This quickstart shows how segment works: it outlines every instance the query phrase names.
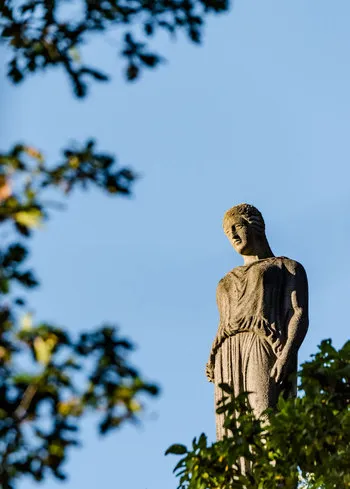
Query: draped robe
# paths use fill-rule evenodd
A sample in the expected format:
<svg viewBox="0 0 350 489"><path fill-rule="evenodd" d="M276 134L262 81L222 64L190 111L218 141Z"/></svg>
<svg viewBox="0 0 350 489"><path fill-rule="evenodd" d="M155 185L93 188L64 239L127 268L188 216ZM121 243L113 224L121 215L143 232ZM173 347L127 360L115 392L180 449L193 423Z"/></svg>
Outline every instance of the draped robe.
<svg viewBox="0 0 350 489"><path fill-rule="evenodd" d="M267 407L274 407L281 389L293 395L296 391L296 383L290 384L286 379L283 385L277 386L270 373L278 355L282 352L288 337L288 325L294 312L291 299L293 291L300 291L306 297L302 297L303 302L307 305L307 279L302 265L285 257L272 257L255 261L248 265L239 266L228 273L219 283L217 289L217 301L220 317L219 327L210 354L209 364L214 371L215 393L215 404L222 398L222 390L218 387L220 383L230 384L234 395L244 392L250 392L249 403L258 417ZM217 440L221 439L226 435L223 425L223 415L216 415L216 424ZM296 372L297 364L297 350L296 348L289 363L289 373Z"/></svg>

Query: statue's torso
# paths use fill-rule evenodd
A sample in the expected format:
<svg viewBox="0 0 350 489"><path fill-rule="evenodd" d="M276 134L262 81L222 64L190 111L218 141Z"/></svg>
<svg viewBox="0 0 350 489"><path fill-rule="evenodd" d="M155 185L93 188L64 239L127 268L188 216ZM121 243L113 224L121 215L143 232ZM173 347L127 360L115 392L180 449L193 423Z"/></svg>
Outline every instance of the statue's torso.
<svg viewBox="0 0 350 489"><path fill-rule="evenodd" d="M217 290L217 299L220 316L220 322L218 334L223 340L225 336L247 331L254 332L267 338L276 352L283 346L286 336L286 327L293 312L291 297L292 292L296 287L296 278L298 269L302 268L300 264L285 257L273 257L254 262L249 265L237 267L231 271L219 282Z"/></svg>

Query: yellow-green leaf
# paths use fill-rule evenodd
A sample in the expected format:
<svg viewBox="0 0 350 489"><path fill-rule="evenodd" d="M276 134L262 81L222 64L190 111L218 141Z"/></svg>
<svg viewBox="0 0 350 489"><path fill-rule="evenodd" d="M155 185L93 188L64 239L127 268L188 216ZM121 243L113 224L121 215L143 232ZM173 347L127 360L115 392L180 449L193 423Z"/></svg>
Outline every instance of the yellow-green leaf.
<svg viewBox="0 0 350 489"><path fill-rule="evenodd" d="M49 362L51 358L51 353L52 349L50 344L40 337L36 337L34 341L34 347L36 358L38 362L44 364L42 365L47 365Z"/></svg>
<svg viewBox="0 0 350 489"><path fill-rule="evenodd" d="M31 210L17 212L14 217L17 223L30 228L39 228L42 222L42 212L38 209L29 209Z"/></svg>
<svg viewBox="0 0 350 489"><path fill-rule="evenodd" d="M21 322L21 329L25 331L29 331L32 327L33 320L32 315L31 313L27 313L22 317Z"/></svg>

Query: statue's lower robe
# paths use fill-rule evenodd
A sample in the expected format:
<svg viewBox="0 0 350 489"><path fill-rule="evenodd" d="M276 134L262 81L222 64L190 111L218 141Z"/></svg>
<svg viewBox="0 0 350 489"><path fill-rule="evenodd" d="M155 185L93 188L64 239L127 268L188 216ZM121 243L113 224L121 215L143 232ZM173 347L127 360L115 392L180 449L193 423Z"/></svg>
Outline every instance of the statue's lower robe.
<svg viewBox="0 0 350 489"><path fill-rule="evenodd" d="M245 331L230 336L225 339L217 351L215 358L215 406L222 397L223 393L222 389L217 386L222 383L229 384L232 388L232 393L236 396L243 392L250 392L249 397L250 402L254 407L255 415L260 416L262 412L270 406L274 405L276 400L276 389L275 382L270 376L271 370L276 360L276 356L270 344L265 337L252 332ZM216 430L217 440L221 440L224 436L228 436L223 427L224 415L216 415Z"/></svg>

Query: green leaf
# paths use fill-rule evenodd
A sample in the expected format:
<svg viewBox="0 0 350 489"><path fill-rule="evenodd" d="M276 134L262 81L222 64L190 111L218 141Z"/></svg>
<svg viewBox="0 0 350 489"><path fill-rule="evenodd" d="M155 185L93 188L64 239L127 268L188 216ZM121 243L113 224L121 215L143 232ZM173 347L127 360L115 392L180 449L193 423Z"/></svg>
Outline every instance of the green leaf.
<svg viewBox="0 0 350 489"><path fill-rule="evenodd" d="M220 385L219 383L219 388L220 388L225 392L228 394L232 395L233 394L233 390L231 386L225 383L221 383Z"/></svg>
<svg viewBox="0 0 350 489"><path fill-rule="evenodd" d="M182 455L187 453L187 449L186 446L179 444L173 444L166 450L165 455L171 454Z"/></svg>
<svg viewBox="0 0 350 489"><path fill-rule="evenodd" d="M207 444L207 438L205 434L203 433L202 433L199 439L198 444L199 448L202 449L206 448Z"/></svg>

